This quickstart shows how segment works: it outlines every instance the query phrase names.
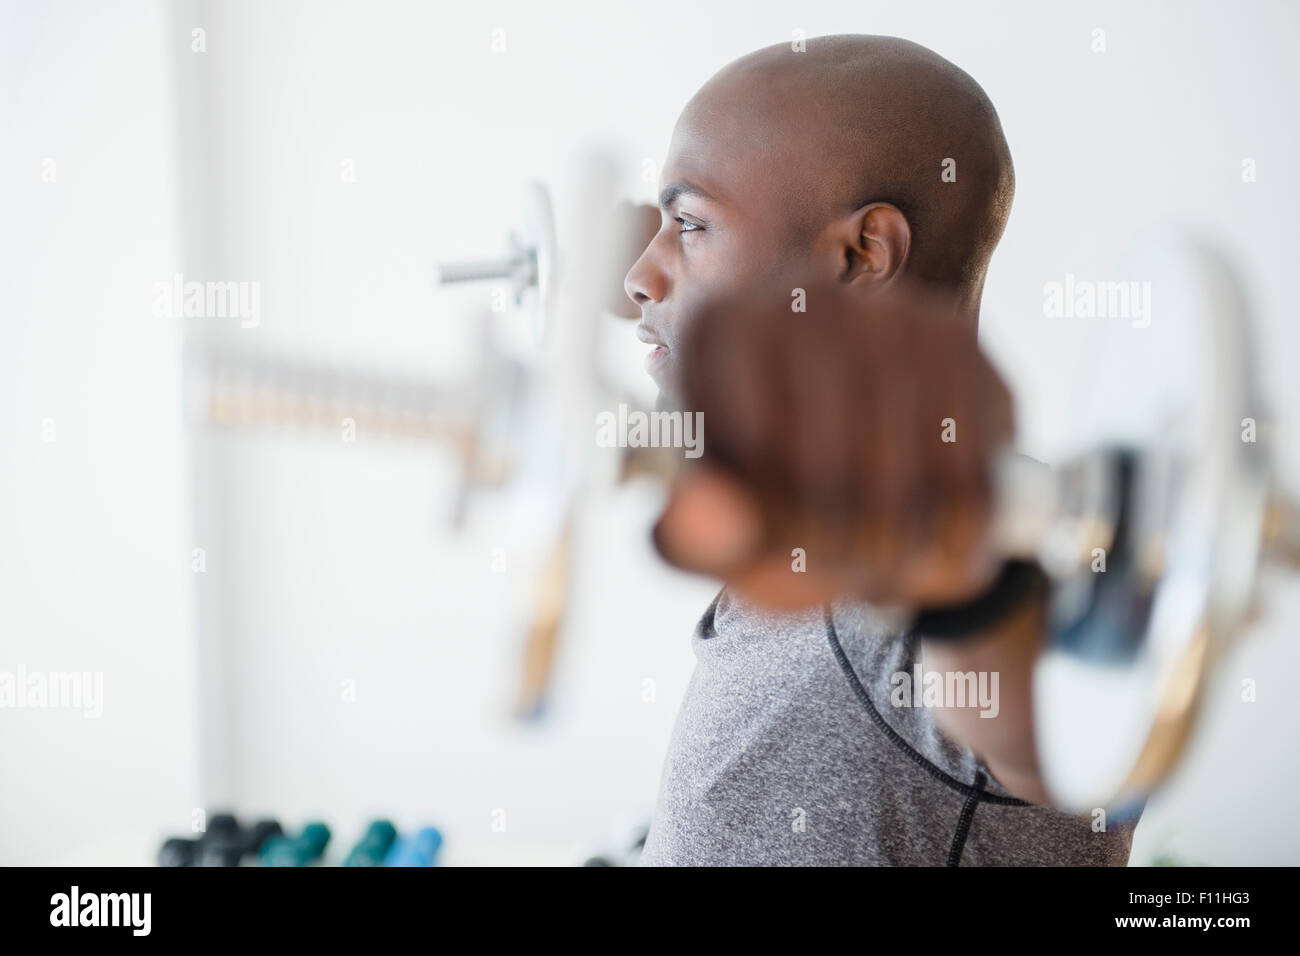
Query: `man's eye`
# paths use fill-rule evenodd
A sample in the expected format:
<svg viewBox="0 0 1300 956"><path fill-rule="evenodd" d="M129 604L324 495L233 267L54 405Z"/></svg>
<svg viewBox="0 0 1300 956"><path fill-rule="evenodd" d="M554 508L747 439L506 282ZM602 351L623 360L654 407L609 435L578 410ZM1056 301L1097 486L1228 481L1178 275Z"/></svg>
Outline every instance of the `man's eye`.
<svg viewBox="0 0 1300 956"><path fill-rule="evenodd" d="M698 224L693 223L681 217L674 217L674 220L683 227L678 232L683 233L697 231L701 228Z"/></svg>

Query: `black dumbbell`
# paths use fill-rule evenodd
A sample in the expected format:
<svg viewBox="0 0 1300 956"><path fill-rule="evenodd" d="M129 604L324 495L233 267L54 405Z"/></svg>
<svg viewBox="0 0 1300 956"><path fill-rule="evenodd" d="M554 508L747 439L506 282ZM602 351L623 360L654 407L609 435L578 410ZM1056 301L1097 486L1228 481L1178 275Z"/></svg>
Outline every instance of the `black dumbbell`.
<svg viewBox="0 0 1300 956"><path fill-rule="evenodd" d="M211 816L206 832L196 838L172 838L165 841L159 852L158 860L159 866L214 866L221 867L238 866L242 858L256 855L268 838L280 835L282 831L279 823L273 819L262 820L248 828L241 828L236 817L231 814L224 813Z"/></svg>

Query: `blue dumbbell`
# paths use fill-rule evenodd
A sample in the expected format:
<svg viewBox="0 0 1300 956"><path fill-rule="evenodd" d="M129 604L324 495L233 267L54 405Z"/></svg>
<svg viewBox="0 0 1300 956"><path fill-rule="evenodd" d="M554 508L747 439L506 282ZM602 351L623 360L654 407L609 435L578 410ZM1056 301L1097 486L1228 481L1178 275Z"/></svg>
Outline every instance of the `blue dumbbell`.
<svg viewBox="0 0 1300 956"><path fill-rule="evenodd" d="M436 858L443 841L440 831L431 826L418 831L413 837L400 839L392 848L383 864L387 867L430 867L435 865Z"/></svg>

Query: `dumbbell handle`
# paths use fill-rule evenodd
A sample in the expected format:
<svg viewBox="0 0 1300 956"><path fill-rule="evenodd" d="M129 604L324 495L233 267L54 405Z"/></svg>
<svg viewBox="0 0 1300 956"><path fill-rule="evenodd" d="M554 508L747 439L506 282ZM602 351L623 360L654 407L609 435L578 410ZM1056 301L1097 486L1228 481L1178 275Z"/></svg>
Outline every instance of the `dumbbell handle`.
<svg viewBox="0 0 1300 956"><path fill-rule="evenodd" d="M527 284L533 281L531 277L534 270L531 250L521 250L508 256L494 258L437 263L434 268L435 281L440 284L446 284L505 279L521 279Z"/></svg>

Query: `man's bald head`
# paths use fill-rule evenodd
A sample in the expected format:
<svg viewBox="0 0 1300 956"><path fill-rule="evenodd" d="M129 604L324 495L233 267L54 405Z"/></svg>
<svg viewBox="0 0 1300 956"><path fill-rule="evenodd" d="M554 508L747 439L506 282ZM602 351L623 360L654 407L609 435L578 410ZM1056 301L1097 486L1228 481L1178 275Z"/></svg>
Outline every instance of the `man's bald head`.
<svg viewBox="0 0 1300 956"><path fill-rule="evenodd" d="M734 293L778 269L810 272L811 280L832 277L867 292L905 274L953 290L973 323L988 262L1006 223L1015 187L1009 151L993 104L968 74L926 48L898 38L848 35L808 39L802 52L785 43L757 51L728 64L697 92L679 118L663 173L663 227L627 276L626 290L641 306L646 340L661 340L670 353L683 317L701 302ZM660 357L665 379L670 362Z"/></svg>
<svg viewBox="0 0 1300 956"><path fill-rule="evenodd" d="M688 104L678 123L715 135L727 128L726 140L762 161L768 188L776 187L788 197L803 239L830 217L880 200L897 206L910 223L912 244L908 271L918 278L953 287L979 283L1009 214L1015 185L1012 162L996 111L984 91L969 75L939 55L915 43L894 37L847 35L811 39L804 52L795 52L789 43L767 47L736 60L713 77ZM945 159L954 160L955 181L943 181Z"/></svg>

